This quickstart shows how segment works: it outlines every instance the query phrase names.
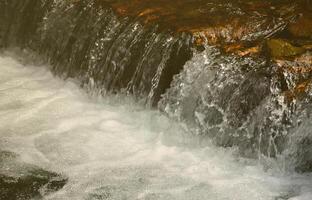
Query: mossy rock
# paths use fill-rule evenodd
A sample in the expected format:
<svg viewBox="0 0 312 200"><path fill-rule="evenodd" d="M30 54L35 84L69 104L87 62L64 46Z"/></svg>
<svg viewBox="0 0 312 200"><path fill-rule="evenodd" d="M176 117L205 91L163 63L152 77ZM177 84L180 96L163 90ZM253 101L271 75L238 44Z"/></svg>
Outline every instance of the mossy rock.
<svg viewBox="0 0 312 200"><path fill-rule="evenodd" d="M305 49L301 47L297 47L293 45L287 41L282 39L271 39L267 41L267 45L272 57L276 58L283 57L290 57L302 54L303 53L306 51Z"/></svg>

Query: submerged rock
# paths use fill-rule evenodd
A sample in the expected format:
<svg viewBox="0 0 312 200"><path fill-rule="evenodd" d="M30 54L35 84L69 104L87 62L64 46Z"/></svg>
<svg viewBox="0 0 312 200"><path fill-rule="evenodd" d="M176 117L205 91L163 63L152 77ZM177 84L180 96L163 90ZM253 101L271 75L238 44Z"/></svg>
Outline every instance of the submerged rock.
<svg viewBox="0 0 312 200"><path fill-rule="evenodd" d="M17 154L11 152L5 151L0 151L0 200L17 200L40 199L45 195L56 191L60 189L67 183L67 179L61 175L54 172L50 172L33 165L26 163L22 162Z"/></svg>
<svg viewBox="0 0 312 200"><path fill-rule="evenodd" d="M244 121L246 121L248 114L258 106L259 106L263 99L265 99L270 93L270 77L262 72L252 72L247 74L245 79L239 86L234 93L229 101L228 114L228 118L229 122L232 126L237 128L241 126Z"/></svg>
<svg viewBox="0 0 312 200"><path fill-rule="evenodd" d="M176 119L186 122L194 133L210 136L215 144L226 147L238 146L241 155L249 157L256 157L260 155L271 157L278 157L285 154L286 162L298 170L302 168L308 169L309 158L303 149L309 152L308 147L301 145L291 138L297 134L296 129L298 121L296 117L308 110L304 102L311 102L311 83L311 72L309 66L301 72L299 66L295 66L293 61L285 61L284 66L279 66L270 60L256 58L222 55L216 48L210 47L197 55L187 63L183 71L178 75L159 103L159 108ZM297 158L301 158L307 163L297 160L290 163L292 156L287 153L292 142L294 151ZM304 142L312 134L308 132L303 137ZM298 69L297 73L288 70L287 66L294 70ZM307 62L305 57L301 64Z"/></svg>
<svg viewBox="0 0 312 200"><path fill-rule="evenodd" d="M311 119L311 107L310 105L306 105L306 111L302 111L299 115L298 119L300 122L296 128L292 129L293 133L291 137L291 142L288 143L288 148L286 152L289 157L289 158L292 163L292 167L294 167L297 171L302 172L311 172L312 170L312 139L311 130L312 126Z"/></svg>

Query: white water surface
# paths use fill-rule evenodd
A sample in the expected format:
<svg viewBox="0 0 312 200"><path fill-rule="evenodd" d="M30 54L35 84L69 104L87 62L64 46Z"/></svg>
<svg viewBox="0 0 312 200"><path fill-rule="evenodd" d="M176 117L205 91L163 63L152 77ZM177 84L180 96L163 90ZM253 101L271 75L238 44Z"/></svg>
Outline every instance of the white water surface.
<svg viewBox="0 0 312 200"><path fill-rule="evenodd" d="M23 161L37 165L46 169L60 173L70 179L63 189L55 193L45 197L45 199L61 200L101 200L105 199L114 200L243 200L312 200L312 176L308 174L285 173L277 168L264 171L263 166L255 160L247 160L238 157L234 149L225 149L213 146L202 138L193 138L178 124L157 112L145 108L135 103L131 98L111 96L102 98L92 98L72 80L64 81L53 76L48 70L48 66L42 66L22 65L17 59L7 55L0 55L0 149L12 151L21 155Z"/></svg>

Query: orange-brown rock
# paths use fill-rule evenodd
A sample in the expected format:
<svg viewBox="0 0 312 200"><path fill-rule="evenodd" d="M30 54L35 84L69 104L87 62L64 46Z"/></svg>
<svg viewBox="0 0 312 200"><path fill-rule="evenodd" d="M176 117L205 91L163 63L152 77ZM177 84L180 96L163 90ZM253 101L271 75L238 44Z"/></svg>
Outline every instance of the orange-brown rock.
<svg viewBox="0 0 312 200"><path fill-rule="evenodd" d="M303 45L302 47L307 50L312 50L312 44L307 44L309 45Z"/></svg>
<svg viewBox="0 0 312 200"><path fill-rule="evenodd" d="M306 13L302 13L296 21L290 24L288 28L290 33L295 36L298 37L305 37L312 38L312 12L304 12Z"/></svg>
<svg viewBox="0 0 312 200"><path fill-rule="evenodd" d="M312 55L308 53L307 53L292 59L293 60L283 60L279 59L275 60L276 63L281 73L282 74L287 77L292 77L292 82L289 86L290 88L286 91L284 92L287 102L291 102L292 100L300 98L305 95L311 85L312 81L311 77L312 73Z"/></svg>
<svg viewBox="0 0 312 200"><path fill-rule="evenodd" d="M282 68L281 70L285 72L287 72L293 74L299 74L303 75L301 74L311 73L312 71L312 65L310 66L288 66L286 62L281 60L277 60L278 65Z"/></svg>
<svg viewBox="0 0 312 200"><path fill-rule="evenodd" d="M295 62L308 66L311 66L312 69L312 55L310 54L305 54L299 57L295 58Z"/></svg>
<svg viewBox="0 0 312 200"><path fill-rule="evenodd" d="M223 0L181 0L177 1L159 0L122 0L118 1L113 1L111 5L118 15L136 18L146 24L157 23L161 28L168 29L175 31L181 31L190 32L198 38L203 36L207 38L208 43L212 44L237 42L243 40L253 40L269 36L283 29L293 18L296 13L296 3L265 0L266 1L254 0L235 1ZM197 42L202 39L197 39Z"/></svg>
<svg viewBox="0 0 312 200"><path fill-rule="evenodd" d="M298 84L292 89L284 92L285 97L287 102L290 102L296 99L300 98L305 95L308 90L309 87L311 86L312 80L307 80Z"/></svg>
<svg viewBox="0 0 312 200"><path fill-rule="evenodd" d="M229 0L181 0L177 1L159 0L101 0L108 2L118 16L129 17L142 22L146 26L158 24L159 29L169 30L173 32L187 32L192 34L194 38L194 45L199 47L206 44L218 46L227 53L232 53L239 56L258 55L264 49L260 47L265 39L272 38L279 33L290 32L291 38L279 40L269 40L267 44L270 50L272 57L285 57L296 56L312 49L312 43L302 44L292 44L286 40L294 41L293 39L311 36L312 26L312 15L308 7L312 7L312 3L308 0L297 0L293 1L289 0L280 1L262 0L241 0L237 1ZM246 46L245 42L252 42L253 45ZM243 44L239 47L234 47L239 44Z"/></svg>
<svg viewBox="0 0 312 200"><path fill-rule="evenodd" d="M261 49L260 45L259 45L248 47L242 43L238 43L234 44L226 45L222 47L223 49L226 53L230 53L241 56L245 56L258 55L260 53Z"/></svg>

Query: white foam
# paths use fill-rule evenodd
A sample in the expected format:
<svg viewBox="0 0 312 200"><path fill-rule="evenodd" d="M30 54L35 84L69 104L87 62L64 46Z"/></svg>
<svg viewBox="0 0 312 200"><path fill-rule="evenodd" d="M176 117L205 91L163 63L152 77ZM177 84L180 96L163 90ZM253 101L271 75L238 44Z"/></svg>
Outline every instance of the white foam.
<svg viewBox="0 0 312 200"><path fill-rule="evenodd" d="M294 200L312 200L312 177L308 174L302 175L264 172L261 166L254 160L239 159L235 154L235 150L218 148L211 145L198 145L204 142L192 138L178 125L155 111L148 110L135 104L131 100L119 99L119 103L115 103L115 97L106 97L100 101L90 98L71 80L65 82L52 76L45 67L24 66L12 58L5 56L1 56L0 62L0 148L20 153L25 161L36 164L47 169L62 173L69 177L69 183L60 191L44 198L49 199L125 199L130 200L134 199L221 200L273 200L280 196Z"/></svg>

